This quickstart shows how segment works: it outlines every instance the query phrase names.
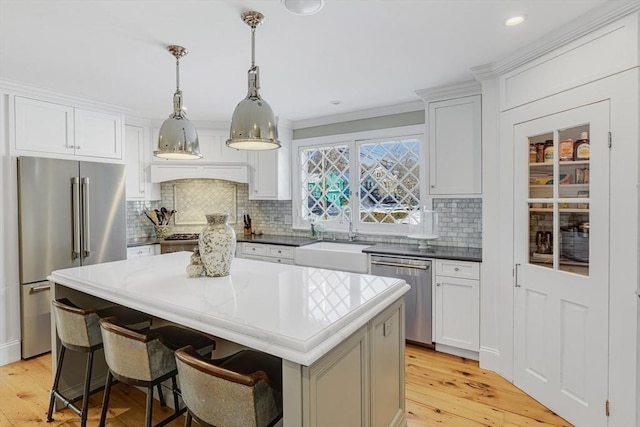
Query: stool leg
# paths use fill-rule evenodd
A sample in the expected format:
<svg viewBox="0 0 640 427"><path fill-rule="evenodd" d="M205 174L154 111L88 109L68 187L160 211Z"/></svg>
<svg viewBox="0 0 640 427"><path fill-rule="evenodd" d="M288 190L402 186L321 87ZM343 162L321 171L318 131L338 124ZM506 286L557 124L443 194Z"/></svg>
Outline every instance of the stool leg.
<svg viewBox="0 0 640 427"><path fill-rule="evenodd" d="M166 406L166 401L165 401L162 389L162 384L160 383L158 384L157 385L158 394L159 396L160 406ZM152 393L153 392L153 388L151 388Z"/></svg>
<svg viewBox="0 0 640 427"><path fill-rule="evenodd" d="M105 425L109 399L110 397L110 392L113 380L113 375L109 369L107 376L102 405L101 415L100 420L99 427L104 427Z"/></svg>
<svg viewBox="0 0 640 427"><path fill-rule="evenodd" d="M179 410L178 391L176 376L173 376L172 379L173 396L174 400L174 407L176 414Z"/></svg>
<svg viewBox="0 0 640 427"><path fill-rule="evenodd" d="M185 424L185 427L191 427L192 423L192 416L190 412L187 412Z"/></svg>
<svg viewBox="0 0 640 427"><path fill-rule="evenodd" d="M146 412L145 421L145 426L148 427L152 427L152 417L153 395L153 386L149 386L147 392Z"/></svg>
<svg viewBox="0 0 640 427"><path fill-rule="evenodd" d="M57 392L64 358L66 348L61 345L55 377L51 392L50 398L50 402L47 415L47 422L50 422L54 420L52 417L55 401L55 392Z"/></svg>
<svg viewBox="0 0 640 427"><path fill-rule="evenodd" d="M86 369L84 391L82 408L81 417L81 427L86 427L87 420L88 416L88 409L91 379L93 360L94 356L94 352L90 350L88 357Z"/></svg>

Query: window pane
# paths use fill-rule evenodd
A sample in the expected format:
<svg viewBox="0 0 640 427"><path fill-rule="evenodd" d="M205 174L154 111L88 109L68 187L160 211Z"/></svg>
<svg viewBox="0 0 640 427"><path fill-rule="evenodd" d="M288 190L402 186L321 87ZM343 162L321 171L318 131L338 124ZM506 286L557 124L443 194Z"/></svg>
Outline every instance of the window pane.
<svg viewBox="0 0 640 427"><path fill-rule="evenodd" d="M419 221L420 180L419 159L420 142L416 137L397 140L361 143L359 146L360 174L359 203L360 221L370 223L408 223L414 215Z"/></svg>
<svg viewBox="0 0 640 427"><path fill-rule="evenodd" d="M343 207L348 206L350 193L349 184L349 148L345 144L329 147L317 147L301 150L301 167L302 197L303 203L302 210L304 219L315 218L326 220L340 220Z"/></svg>

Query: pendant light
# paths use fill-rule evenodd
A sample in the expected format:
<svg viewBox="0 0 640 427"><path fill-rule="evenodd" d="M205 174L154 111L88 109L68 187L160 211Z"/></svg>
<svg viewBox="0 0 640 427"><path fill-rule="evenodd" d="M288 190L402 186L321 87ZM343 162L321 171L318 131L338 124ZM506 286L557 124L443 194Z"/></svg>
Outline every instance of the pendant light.
<svg viewBox="0 0 640 427"><path fill-rule="evenodd" d="M154 155L161 158L177 160L185 160L198 159L203 157L200 152L198 135L196 129L187 118L182 105L182 92L180 88L179 62L188 52L183 46L171 45L166 48L176 59L176 90L174 94L173 101L174 111L163 123L159 131L158 148Z"/></svg>
<svg viewBox="0 0 640 427"><path fill-rule="evenodd" d="M281 144L278 138L277 125L271 108L267 102L259 96L259 67L255 65L255 30L263 21L264 17L260 12L248 11L241 14L244 22L251 27L251 66L248 72L248 92L246 98L237 105L232 117L230 132L230 138L225 142L228 147L241 150L269 150L279 148Z"/></svg>

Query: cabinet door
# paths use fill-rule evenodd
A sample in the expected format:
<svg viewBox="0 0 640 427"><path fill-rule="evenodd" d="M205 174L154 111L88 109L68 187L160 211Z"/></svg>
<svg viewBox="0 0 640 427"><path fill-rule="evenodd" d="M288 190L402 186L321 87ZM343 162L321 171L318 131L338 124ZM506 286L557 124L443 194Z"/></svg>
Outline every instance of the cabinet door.
<svg viewBox="0 0 640 427"><path fill-rule="evenodd" d="M249 153L249 165L250 169L249 188L249 200L277 199L277 153L275 149L269 151Z"/></svg>
<svg viewBox="0 0 640 427"><path fill-rule="evenodd" d="M249 172L249 200L291 200L290 169L290 142L276 150L249 153L248 161L250 169Z"/></svg>
<svg viewBox="0 0 640 427"><path fill-rule="evenodd" d="M15 130L16 142L15 149L20 150L47 153L74 154L74 114L73 107L21 97L15 97Z"/></svg>
<svg viewBox="0 0 640 427"><path fill-rule="evenodd" d="M612 189L610 183L610 153L608 137L611 109L610 101L602 101L513 125L514 163L514 258L516 271L514 309L514 384L576 425L607 425L607 419L601 405L607 400L610 332L609 327L610 276L610 260L616 255L610 252L610 200ZM589 138L589 154L563 149L565 144L578 144ZM530 146L547 142L542 159L529 155Z"/></svg>
<svg viewBox="0 0 640 427"><path fill-rule="evenodd" d="M436 276L435 301L436 320L435 325L435 342L441 344L473 351L479 351L479 281L475 280L441 276Z"/></svg>
<svg viewBox="0 0 640 427"><path fill-rule="evenodd" d="M125 127L125 149L126 171L126 196L127 200L136 200L145 198L144 155L144 130L142 127L127 125Z"/></svg>
<svg viewBox="0 0 640 427"><path fill-rule="evenodd" d="M429 186L431 195L477 195L481 193L481 95L460 98L429 103L429 112Z"/></svg>
<svg viewBox="0 0 640 427"><path fill-rule="evenodd" d="M117 159L122 159L122 116L80 109L75 109L75 155Z"/></svg>
<svg viewBox="0 0 640 427"><path fill-rule="evenodd" d="M148 133L148 129L141 126L125 125L125 150L126 172L126 196L127 200L160 200L160 184L155 184L150 182L150 177L147 171L151 154L151 149L147 143Z"/></svg>
<svg viewBox="0 0 640 427"><path fill-rule="evenodd" d="M404 382L404 365L405 361L404 354L405 343L404 334L404 317L403 304L394 304L391 310L387 310L375 318L371 323L370 335L371 341L371 426L397 426L402 419L405 411Z"/></svg>

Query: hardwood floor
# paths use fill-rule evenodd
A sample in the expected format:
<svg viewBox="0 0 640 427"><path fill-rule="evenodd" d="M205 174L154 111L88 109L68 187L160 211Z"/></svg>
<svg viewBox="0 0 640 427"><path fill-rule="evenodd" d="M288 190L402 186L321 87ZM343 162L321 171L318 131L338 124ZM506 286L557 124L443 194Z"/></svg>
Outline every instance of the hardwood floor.
<svg viewBox="0 0 640 427"><path fill-rule="evenodd" d="M412 346L407 346L406 357L406 406L408 427L439 426L464 427L487 426L524 427L567 426L571 425L494 373L480 369L477 362ZM47 354L27 361L20 361L0 368L0 427L13 426L18 427L45 424L51 381L51 355ZM107 426L143 426L145 398L144 393L134 388L123 385L115 385L112 392ZM53 426L80 426L79 417L67 408L54 414L55 421L46 425ZM90 398L89 426L98 425L102 393L97 393ZM170 408L161 408L157 402L154 408L154 422L158 422L170 413ZM183 426L185 421L181 418L167 425L171 427Z"/></svg>

